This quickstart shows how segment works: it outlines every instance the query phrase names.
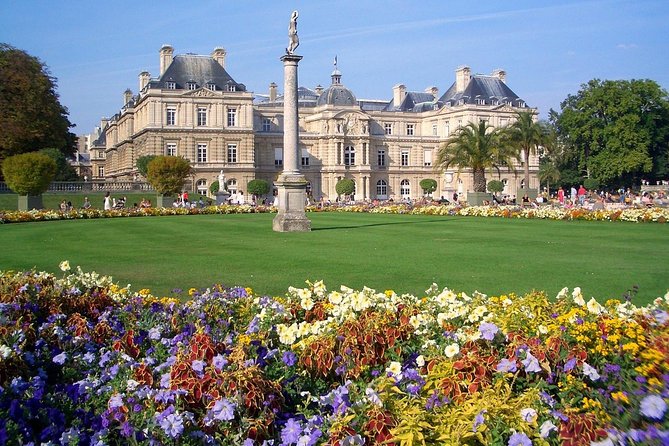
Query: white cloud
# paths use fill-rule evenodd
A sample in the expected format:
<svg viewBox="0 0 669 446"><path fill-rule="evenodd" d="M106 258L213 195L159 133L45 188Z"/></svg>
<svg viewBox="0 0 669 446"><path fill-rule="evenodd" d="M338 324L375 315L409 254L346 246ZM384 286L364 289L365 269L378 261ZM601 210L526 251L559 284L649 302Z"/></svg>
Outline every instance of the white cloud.
<svg viewBox="0 0 669 446"><path fill-rule="evenodd" d="M626 50L633 49L638 47L639 46L633 43L622 43L615 46L619 49Z"/></svg>

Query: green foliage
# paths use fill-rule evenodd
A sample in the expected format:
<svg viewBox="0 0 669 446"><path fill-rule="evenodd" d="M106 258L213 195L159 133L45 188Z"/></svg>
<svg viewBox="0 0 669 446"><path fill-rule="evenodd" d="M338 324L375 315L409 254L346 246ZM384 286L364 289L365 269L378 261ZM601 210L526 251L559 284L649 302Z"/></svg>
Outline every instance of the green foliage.
<svg viewBox="0 0 669 446"><path fill-rule="evenodd" d="M444 170L452 166L458 166L458 173L465 169L472 169L473 173L474 187L474 192L486 192L485 170L494 168L499 172L499 167L504 166L512 167L512 161L517 157L515 152L508 142L508 138L504 138L501 129L494 129L484 121L477 123L470 123L459 129L453 137L449 138L445 144L438 150L436 166Z"/></svg>
<svg viewBox="0 0 669 446"><path fill-rule="evenodd" d="M138 157L136 162L136 166L139 172L142 176L147 177L148 173L148 165L152 160L156 158L156 155L145 155Z"/></svg>
<svg viewBox="0 0 669 446"><path fill-rule="evenodd" d="M545 123L534 121L535 113L531 111L524 111L517 113L515 122L506 129L504 129L505 134L508 139L510 144L515 148L525 161L524 164L524 175L525 185L529 185L529 156L537 153L539 146L543 146L548 138L549 131Z"/></svg>
<svg viewBox="0 0 669 446"><path fill-rule="evenodd" d="M503 192L504 188L504 184L502 181L498 180L492 180L488 182L487 187L488 191L495 193Z"/></svg>
<svg viewBox="0 0 669 446"><path fill-rule="evenodd" d="M148 163L147 174L147 181L155 188L157 192L163 195L171 195L180 192L187 177L191 174L192 170L189 161L183 158L174 156L156 156L153 160Z"/></svg>
<svg viewBox="0 0 669 446"><path fill-rule="evenodd" d="M2 166L2 170L5 180L10 188L19 195L39 195L47 190L56 173L56 164L54 160L45 154L32 152L11 156L6 158Z"/></svg>
<svg viewBox="0 0 669 446"><path fill-rule="evenodd" d="M210 193L215 194L219 192L220 188L220 184L218 180L216 180L212 182L209 188Z"/></svg>
<svg viewBox="0 0 669 446"><path fill-rule="evenodd" d="M254 179L249 182L247 186L248 192L256 197L265 195L269 192L270 188L269 184L266 180L262 179Z"/></svg>
<svg viewBox="0 0 669 446"><path fill-rule="evenodd" d="M567 154L564 163L584 176L599 180L602 185L614 186L638 184L641 179L651 180L664 179L669 175L669 102L666 91L652 80L634 80L602 81L595 79L583 84L577 95L570 95L561 103L561 113L552 113L559 137Z"/></svg>
<svg viewBox="0 0 669 446"><path fill-rule="evenodd" d="M47 148L39 151L39 152L48 156L53 159L56 164L56 173L53 181L78 181L79 179L76 171L72 165L70 165L65 155L60 150L53 148Z"/></svg>
<svg viewBox="0 0 669 446"><path fill-rule="evenodd" d="M11 155L34 151L48 147L53 147L67 155L72 155L76 150L76 136L68 130L74 126L69 122L67 109L60 104L56 88L56 79L50 76L47 68L39 59L9 45L0 43L0 111L0 130L0 161Z"/></svg>
<svg viewBox="0 0 669 446"><path fill-rule="evenodd" d="M600 185L600 183L597 179L593 178L587 178L583 180L583 184L586 189L589 190L595 190L599 189Z"/></svg>
<svg viewBox="0 0 669 446"><path fill-rule="evenodd" d="M336 191L339 196L344 195L352 195L355 191L355 182L351 179L347 178L343 178L336 183Z"/></svg>
<svg viewBox="0 0 669 446"><path fill-rule="evenodd" d="M434 192L437 188L438 185L436 180L427 178L429 179L425 179L421 180L419 184L421 188L424 192L426 194L430 194Z"/></svg>

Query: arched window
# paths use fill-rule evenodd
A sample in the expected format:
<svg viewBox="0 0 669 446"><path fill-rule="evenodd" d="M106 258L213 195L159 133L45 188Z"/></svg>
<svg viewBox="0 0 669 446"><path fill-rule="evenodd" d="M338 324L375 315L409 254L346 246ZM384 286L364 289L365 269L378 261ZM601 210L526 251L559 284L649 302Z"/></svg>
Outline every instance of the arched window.
<svg viewBox="0 0 669 446"><path fill-rule="evenodd" d="M231 179L227 181L227 188L230 193L236 193L237 189L237 180L235 179Z"/></svg>
<svg viewBox="0 0 669 446"><path fill-rule="evenodd" d="M385 180L381 179L377 181L376 186L376 192L377 198L382 199L387 199L388 192L387 191L387 183Z"/></svg>
<svg viewBox="0 0 669 446"><path fill-rule="evenodd" d="M196 189L199 195L207 195L208 189L207 184L207 180L205 179L201 179L197 181L196 185Z"/></svg>
<svg viewBox="0 0 669 446"><path fill-rule="evenodd" d="M502 179L502 182L504 186L503 191L503 193L508 193L508 179L504 178L506 179Z"/></svg>
<svg viewBox="0 0 669 446"><path fill-rule="evenodd" d="M400 194L402 198L409 198L411 194L410 185L409 179L405 179L401 181L400 186Z"/></svg>

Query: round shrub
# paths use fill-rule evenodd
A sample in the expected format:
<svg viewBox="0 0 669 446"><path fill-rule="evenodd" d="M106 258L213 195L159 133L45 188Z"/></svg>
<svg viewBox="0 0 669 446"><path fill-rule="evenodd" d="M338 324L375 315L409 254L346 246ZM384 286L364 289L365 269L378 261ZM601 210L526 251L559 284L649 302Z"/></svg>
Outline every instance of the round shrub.
<svg viewBox="0 0 669 446"><path fill-rule="evenodd" d="M147 174L147 180L155 189L159 193L163 195L170 195L175 194L181 191L185 181L192 171L189 161L183 158L174 156L158 156L148 163Z"/></svg>
<svg viewBox="0 0 669 446"><path fill-rule="evenodd" d="M421 188L425 193L426 194L430 194L434 192L437 188L437 181L433 179L422 179L419 184Z"/></svg>
<svg viewBox="0 0 669 446"><path fill-rule="evenodd" d="M488 191L495 193L503 192L504 188L504 184L502 181L496 180L492 180L488 182L487 187Z"/></svg>
<svg viewBox="0 0 669 446"><path fill-rule="evenodd" d="M355 183L352 179L344 178L336 182L336 191L338 195L352 195L355 191Z"/></svg>
<svg viewBox="0 0 669 446"><path fill-rule="evenodd" d="M47 155L40 153L31 152L8 157L3 161L2 169L5 180L8 186L16 193L20 195L40 195L48 189L55 176L57 167L55 161Z"/></svg>
<svg viewBox="0 0 669 446"><path fill-rule="evenodd" d="M249 182L247 186L248 192L249 193L257 197L265 195L269 192L270 188L269 184L266 180L262 179L254 179Z"/></svg>

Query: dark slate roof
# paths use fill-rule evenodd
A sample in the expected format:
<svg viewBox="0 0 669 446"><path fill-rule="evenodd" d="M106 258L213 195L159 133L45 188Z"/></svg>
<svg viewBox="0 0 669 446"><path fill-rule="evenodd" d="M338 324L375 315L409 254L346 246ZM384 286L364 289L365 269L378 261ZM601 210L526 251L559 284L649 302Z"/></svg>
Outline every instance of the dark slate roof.
<svg viewBox="0 0 669 446"><path fill-rule="evenodd" d="M358 103L362 110L373 111L386 111L392 105L392 101L378 100L368 100L362 99L358 101Z"/></svg>
<svg viewBox="0 0 669 446"><path fill-rule="evenodd" d="M346 106L357 105L357 100L352 91L341 84L341 73L336 67L331 76L332 84L322 92L317 101L317 106L327 105Z"/></svg>
<svg viewBox="0 0 669 446"><path fill-rule="evenodd" d="M237 83L218 62L209 56L187 54L185 55L176 55L161 77L157 80L151 81L151 87L156 88L165 88L165 82L175 82L177 89L187 89L188 82L195 82L198 88L206 87L208 83L216 85L216 90L223 91L229 91L229 86L234 85L236 91L246 91L246 87L242 84Z"/></svg>
<svg viewBox="0 0 669 446"><path fill-rule="evenodd" d="M305 87L298 87L297 95L298 99L298 106L310 106L312 107L316 105L316 102L319 96L315 91ZM273 103L269 100L269 96L265 94L259 94L254 96L254 105L278 105L283 104L284 100L284 95L277 95L276 99Z"/></svg>
<svg viewBox="0 0 669 446"><path fill-rule="evenodd" d="M413 111L414 107L418 104L429 102L433 102L435 98L432 94L428 93L418 92L407 92L404 98L401 102L399 107L396 108L396 111Z"/></svg>
<svg viewBox="0 0 669 446"><path fill-rule="evenodd" d="M477 99L482 99L485 105L495 105L495 100L500 105L509 100L513 106L518 107L521 100L504 82L495 76L477 75L472 75L470 80L464 91L460 92L456 92L456 85L454 82L449 89L440 97L439 101L445 104L456 105L462 99L465 104L477 104Z"/></svg>
<svg viewBox="0 0 669 446"><path fill-rule="evenodd" d="M92 144L92 146L97 147L105 147L106 145L106 134L105 129L102 129L102 130L99 136Z"/></svg>

